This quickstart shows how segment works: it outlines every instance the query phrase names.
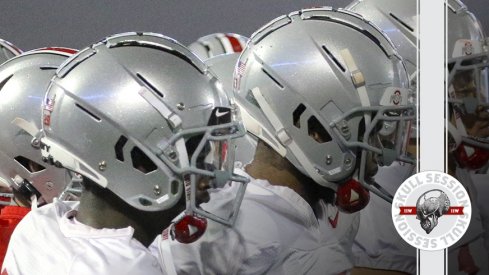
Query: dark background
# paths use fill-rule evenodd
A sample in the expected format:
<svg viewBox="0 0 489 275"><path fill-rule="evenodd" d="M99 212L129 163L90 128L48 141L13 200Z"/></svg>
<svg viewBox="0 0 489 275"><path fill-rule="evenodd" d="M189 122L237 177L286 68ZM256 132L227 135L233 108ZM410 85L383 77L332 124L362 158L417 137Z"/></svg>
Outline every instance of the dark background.
<svg viewBox="0 0 489 275"><path fill-rule="evenodd" d="M13 43L24 50L49 46L62 46L80 49L109 35L122 32L133 31L150 31L164 34L174 38L185 44L189 44L201 36L216 32L233 32L248 36L261 26L278 16L303 8L308 7L329 5L337 8L346 6L352 0L325 0L321 1L301 0L120 0L113 1L102 0L0 0L0 37ZM489 0L464 0L465 4L474 12L489 34ZM420 0L421 2L434 0Z"/></svg>
<svg viewBox="0 0 489 275"><path fill-rule="evenodd" d="M479 20L481 22L482 26L485 31L486 36L489 35L489 0L463 0L463 1L470 11L475 14L475 15ZM429 0L420 0L423 1L431 1Z"/></svg>

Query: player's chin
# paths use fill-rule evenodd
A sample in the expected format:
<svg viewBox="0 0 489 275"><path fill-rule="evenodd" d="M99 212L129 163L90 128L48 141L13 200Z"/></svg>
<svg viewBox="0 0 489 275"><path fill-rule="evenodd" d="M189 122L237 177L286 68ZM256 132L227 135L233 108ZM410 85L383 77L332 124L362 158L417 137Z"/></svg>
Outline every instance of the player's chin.
<svg viewBox="0 0 489 275"><path fill-rule="evenodd" d="M208 191L210 187L209 182L208 180L201 180L198 185L197 188L196 195L196 199L197 205L201 205L200 204L209 202L210 198L209 192Z"/></svg>
<svg viewBox="0 0 489 275"><path fill-rule="evenodd" d="M379 166L377 161L375 157L373 156L372 156L367 159L365 170L365 177L370 179L374 177L378 171Z"/></svg>
<svg viewBox="0 0 489 275"><path fill-rule="evenodd" d="M197 205L201 205L200 204L209 202L210 198L209 192L208 192L206 188L205 190L198 190L196 193L196 199Z"/></svg>
<svg viewBox="0 0 489 275"><path fill-rule="evenodd" d="M207 177L200 177L197 179L196 198L196 204L199 205L202 203L206 203L210 200L210 196L208 191L210 187L210 179Z"/></svg>

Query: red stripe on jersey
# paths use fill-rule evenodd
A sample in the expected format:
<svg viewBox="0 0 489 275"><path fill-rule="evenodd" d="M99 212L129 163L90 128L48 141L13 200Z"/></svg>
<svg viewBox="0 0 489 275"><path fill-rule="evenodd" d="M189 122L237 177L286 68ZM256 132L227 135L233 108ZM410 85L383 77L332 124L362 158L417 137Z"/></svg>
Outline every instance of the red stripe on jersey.
<svg viewBox="0 0 489 275"><path fill-rule="evenodd" d="M226 35L225 35L228 39L232 47L234 52L241 52L243 50L241 44L237 38L232 36Z"/></svg>

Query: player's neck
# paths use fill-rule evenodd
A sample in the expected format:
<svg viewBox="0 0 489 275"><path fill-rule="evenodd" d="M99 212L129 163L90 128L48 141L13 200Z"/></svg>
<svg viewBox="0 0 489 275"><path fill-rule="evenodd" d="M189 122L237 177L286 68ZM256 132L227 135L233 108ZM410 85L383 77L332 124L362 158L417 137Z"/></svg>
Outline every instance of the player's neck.
<svg viewBox="0 0 489 275"><path fill-rule="evenodd" d="M276 185L289 187L295 191L299 194L302 193L302 187L300 182L296 175L290 171L285 169L271 165L269 162L264 162L256 159L246 167L246 172L254 178L267 180L271 185Z"/></svg>
<svg viewBox="0 0 489 275"><path fill-rule="evenodd" d="M308 188L305 188L304 184L310 184L304 175L297 170L288 160L282 157L272 149L260 141L258 144L254 159L245 169L248 174L254 178L267 180L272 185L285 186L293 190L314 208L314 206L317 201L313 195L308 193Z"/></svg>
<svg viewBox="0 0 489 275"><path fill-rule="evenodd" d="M80 199L80 203L76 217L78 221L84 224L97 229L109 228L114 229L119 229L129 227L135 228L133 237L147 247L152 242L154 238L148 234L141 224L137 221L131 213L135 211L127 208L130 206L123 205L123 202L115 202L112 200L107 198L107 195L101 196L92 192L84 191Z"/></svg>

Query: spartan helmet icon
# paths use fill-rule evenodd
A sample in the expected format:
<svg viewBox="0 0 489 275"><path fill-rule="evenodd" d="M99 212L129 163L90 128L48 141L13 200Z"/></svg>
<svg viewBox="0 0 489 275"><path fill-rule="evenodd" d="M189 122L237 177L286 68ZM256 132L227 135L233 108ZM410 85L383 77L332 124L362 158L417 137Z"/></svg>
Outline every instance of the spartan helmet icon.
<svg viewBox="0 0 489 275"><path fill-rule="evenodd" d="M443 191L436 189L425 192L418 199L416 205L417 215L417 219L420 220L420 224L427 234L428 234L437 226L438 222L438 218L447 213L449 209L450 205L450 201L447 195Z"/></svg>

